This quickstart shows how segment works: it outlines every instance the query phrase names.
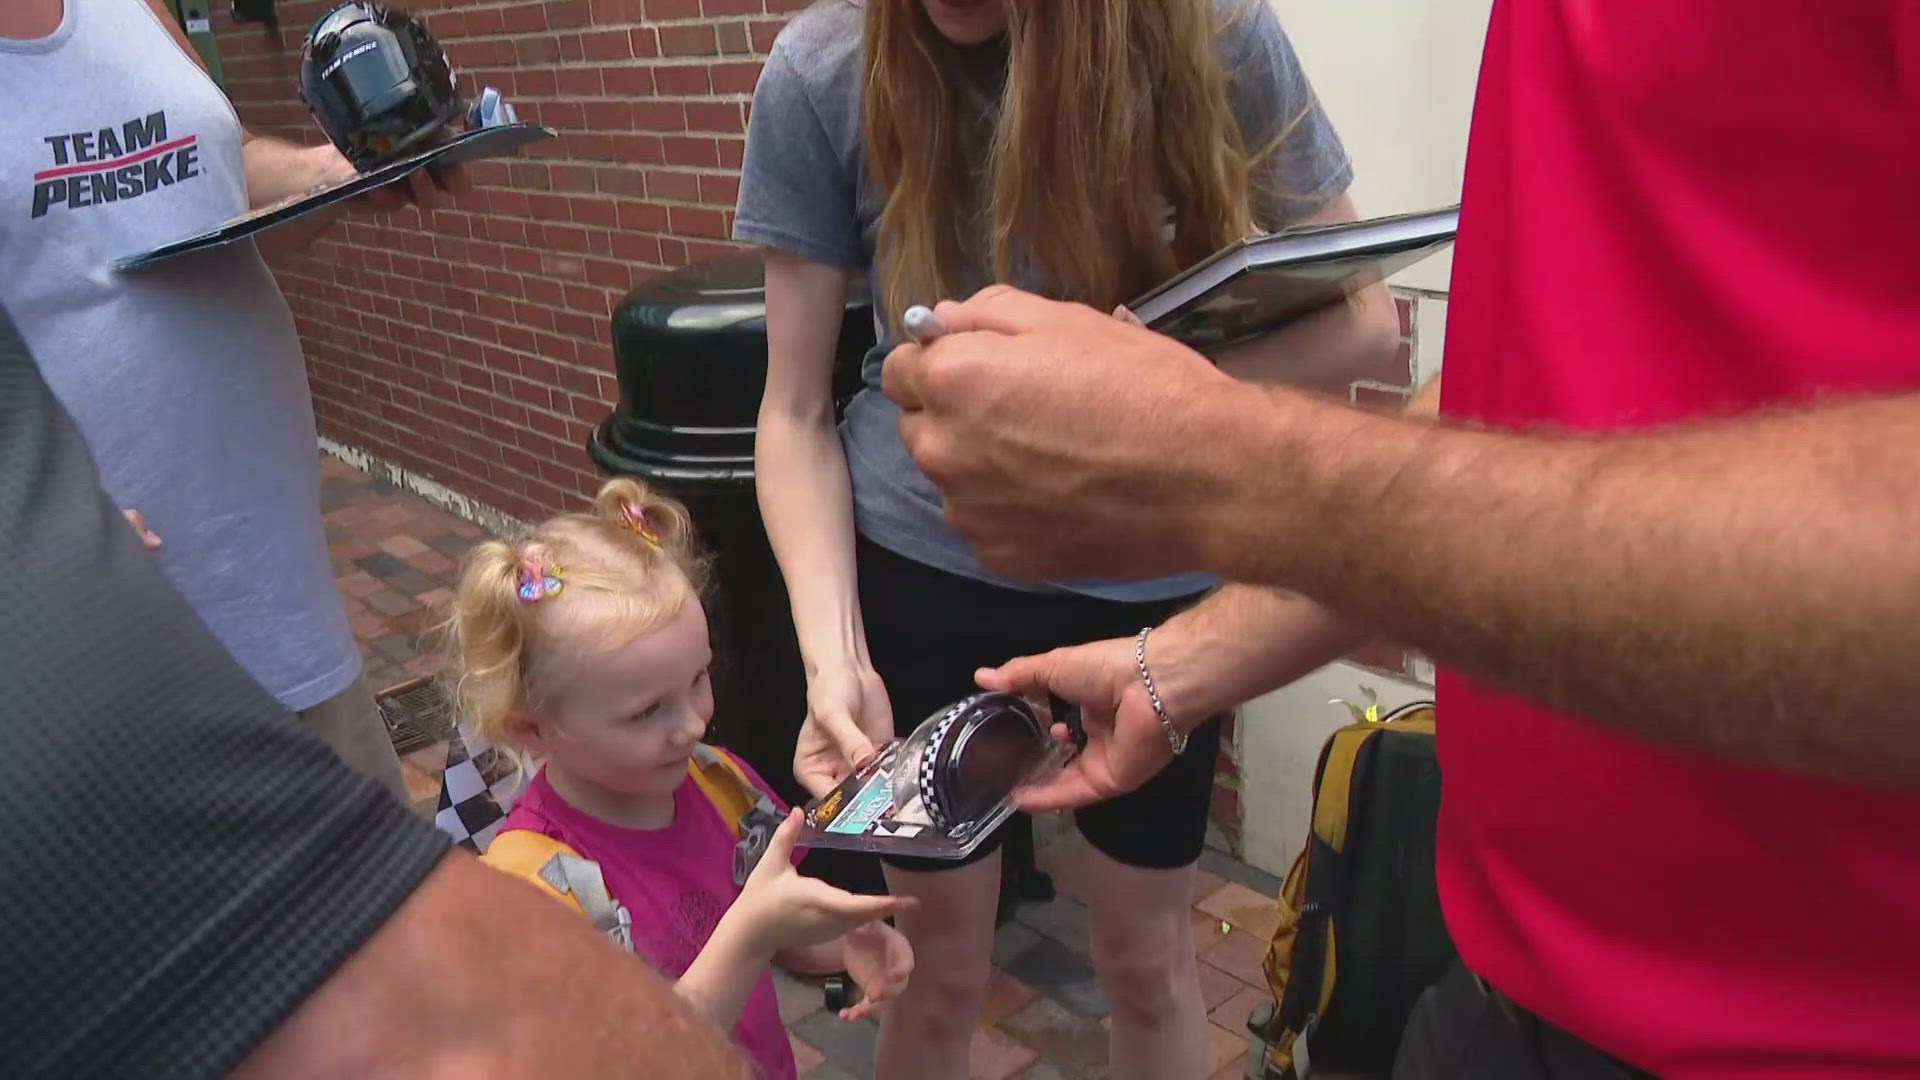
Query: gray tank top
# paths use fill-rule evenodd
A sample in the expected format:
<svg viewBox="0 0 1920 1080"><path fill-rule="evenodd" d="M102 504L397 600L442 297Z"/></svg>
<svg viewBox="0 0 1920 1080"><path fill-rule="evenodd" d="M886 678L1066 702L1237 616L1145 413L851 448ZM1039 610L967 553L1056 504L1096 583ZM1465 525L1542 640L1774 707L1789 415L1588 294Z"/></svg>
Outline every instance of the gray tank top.
<svg viewBox="0 0 1920 1080"><path fill-rule="evenodd" d="M320 516L316 433L298 338L284 298L251 242L242 242L126 274L111 269L115 259L212 226L247 209L239 120L219 89L183 53L143 0L67 0L63 22L49 37L0 42L0 302L11 312L51 387L81 427L108 493L123 507L139 508L164 543L158 554L167 576L248 672L290 710L309 708L345 689L359 673L359 655L334 585Z"/></svg>

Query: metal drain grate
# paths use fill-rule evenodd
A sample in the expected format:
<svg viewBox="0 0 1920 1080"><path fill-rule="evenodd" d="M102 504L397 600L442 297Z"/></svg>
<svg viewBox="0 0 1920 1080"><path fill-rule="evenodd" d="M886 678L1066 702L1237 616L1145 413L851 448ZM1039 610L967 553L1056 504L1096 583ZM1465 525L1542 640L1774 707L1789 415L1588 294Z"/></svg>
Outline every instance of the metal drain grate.
<svg viewBox="0 0 1920 1080"><path fill-rule="evenodd" d="M396 753L403 755L447 738L452 726L451 712L436 680L422 677L399 684L378 693L376 698Z"/></svg>

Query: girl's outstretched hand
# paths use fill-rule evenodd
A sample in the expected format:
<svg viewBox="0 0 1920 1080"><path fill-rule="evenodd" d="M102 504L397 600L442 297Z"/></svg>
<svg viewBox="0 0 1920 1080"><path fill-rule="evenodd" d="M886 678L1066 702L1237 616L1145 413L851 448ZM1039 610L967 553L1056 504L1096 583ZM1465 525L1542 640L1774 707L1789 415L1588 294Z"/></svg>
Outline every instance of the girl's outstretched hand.
<svg viewBox="0 0 1920 1080"><path fill-rule="evenodd" d="M914 956L909 942L900 932L884 922L877 921L849 930L844 939L844 963L848 974L862 991L861 1000L839 1013L842 1020L851 1021L866 1017L904 991L914 966Z"/></svg>
<svg viewBox="0 0 1920 1080"><path fill-rule="evenodd" d="M818 879L800 875L793 864L792 852L801 829L802 813L796 807L775 832L762 858L744 885L734 907L750 932L758 953L769 957L777 950L825 942L914 906L911 898L860 895L841 890Z"/></svg>

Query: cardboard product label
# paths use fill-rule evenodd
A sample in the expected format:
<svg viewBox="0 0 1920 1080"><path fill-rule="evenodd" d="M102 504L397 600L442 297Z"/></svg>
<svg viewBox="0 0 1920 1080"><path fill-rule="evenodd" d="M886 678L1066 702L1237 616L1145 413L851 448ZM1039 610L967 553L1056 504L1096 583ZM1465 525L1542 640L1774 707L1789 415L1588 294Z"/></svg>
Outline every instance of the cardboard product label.
<svg viewBox="0 0 1920 1080"><path fill-rule="evenodd" d="M1014 812L1014 792L1011 787L962 820L936 824L915 781L921 775L912 746L925 746L924 740L911 739L888 742L872 761L805 809L806 832L801 842L809 846L941 859L961 859L971 853ZM1070 751L1048 740L1014 779L1016 784L1036 782L1058 770L1072 756Z"/></svg>

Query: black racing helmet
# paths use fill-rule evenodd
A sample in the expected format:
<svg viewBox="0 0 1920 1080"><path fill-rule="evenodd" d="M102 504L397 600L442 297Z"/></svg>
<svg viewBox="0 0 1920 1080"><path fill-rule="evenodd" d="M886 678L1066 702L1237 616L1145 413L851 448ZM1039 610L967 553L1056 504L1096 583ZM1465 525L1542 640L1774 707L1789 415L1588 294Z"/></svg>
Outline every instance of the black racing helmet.
<svg viewBox="0 0 1920 1080"><path fill-rule="evenodd" d="M368 0L350 0L334 7L315 21L303 47L300 90L303 99L332 143L362 173L438 141L463 108L448 60L423 23L401 9Z"/></svg>

